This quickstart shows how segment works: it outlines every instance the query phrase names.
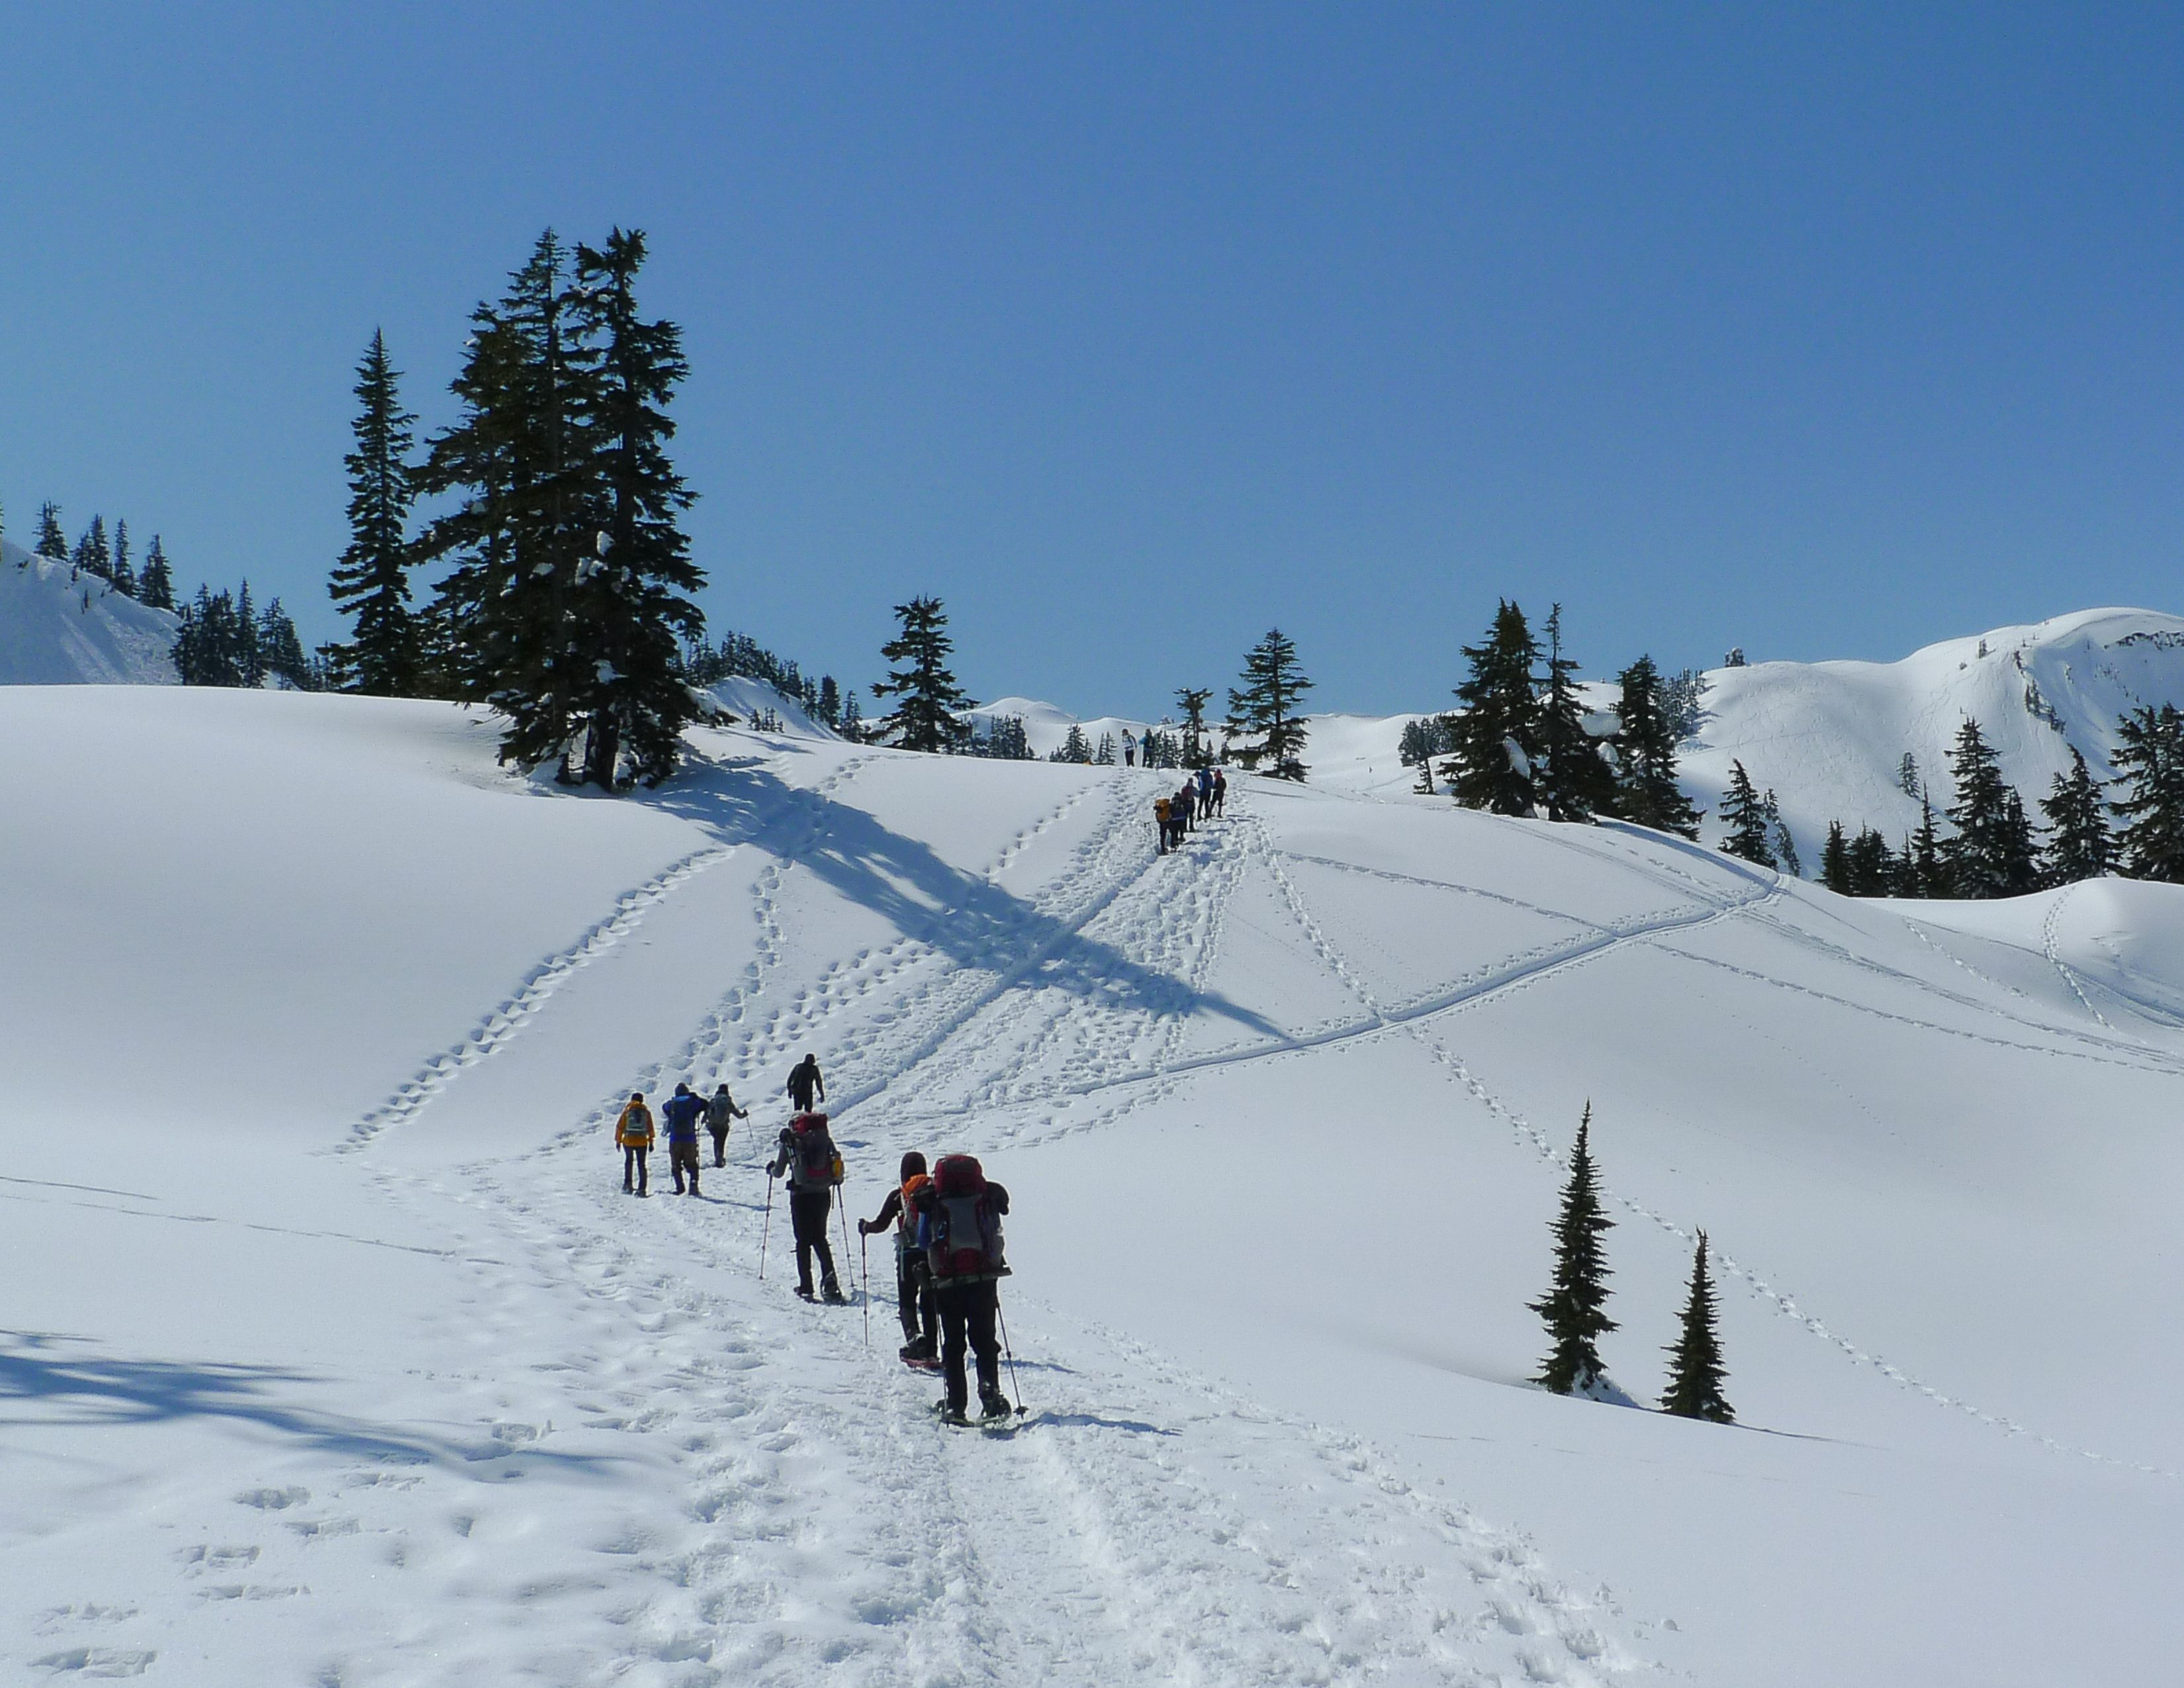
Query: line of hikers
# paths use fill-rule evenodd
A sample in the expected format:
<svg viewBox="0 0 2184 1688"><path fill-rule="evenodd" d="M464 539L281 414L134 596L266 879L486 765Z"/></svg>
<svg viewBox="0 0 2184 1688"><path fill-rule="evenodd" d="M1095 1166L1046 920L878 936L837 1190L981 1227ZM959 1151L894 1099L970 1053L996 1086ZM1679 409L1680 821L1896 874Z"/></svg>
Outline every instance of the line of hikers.
<svg viewBox="0 0 2184 1688"><path fill-rule="evenodd" d="M1153 805L1156 825L1159 838L1158 854L1164 855L1180 847L1185 834L1195 830L1198 820L1224 813L1227 783L1223 770L1201 767L1194 777L1188 777L1174 794L1156 799Z"/></svg>
<svg viewBox="0 0 2184 1688"><path fill-rule="evenodd" d="M898 1185L889 1192L875 1219L857 1221L861 1237L894 1231L902 1361L921 1369L943 1371L947 1393L935 1409L954 1422L966 1422L969 1394L965 1351L975 1357L981 1414L990 1420L1014 1412L1000 1387L999 1279L1009 1274L1000 1221L1010 1210L1006 1188L985 1178L977 1159L967 1155L943 1155L929 1171L924 1154L913 1150L902 1156ZM827 1232L833 1194L844 1180L844 1162L830 1134L827 1114L813 1111L826 1092L816 1057L807 1052L784 1086L794 1112L767 1167L769 1230L773 1179L787 1184L801 1299L844 1304ZM716 1167L726 1166L725 1144L733 1120L749 1117L722 1083L711 1099L701 1099L683 1082L662 1107L677 1194L699 1195L698 1132L701 1122L713 1137ZM615 1138L624 1151L624 1191L647 1196L647 1162L655 1136L650 1111L640 1091L620 1111ZM820 1271L815 1292L814 1257Z"/></svg>

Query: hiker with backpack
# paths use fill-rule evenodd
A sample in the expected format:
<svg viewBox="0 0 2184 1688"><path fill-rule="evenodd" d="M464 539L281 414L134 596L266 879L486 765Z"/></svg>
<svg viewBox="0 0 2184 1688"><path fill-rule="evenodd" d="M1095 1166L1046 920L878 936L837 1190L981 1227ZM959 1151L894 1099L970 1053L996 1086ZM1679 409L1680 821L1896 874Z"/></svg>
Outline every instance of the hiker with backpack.
<svg viewBox="0 0 2184 1688"><path fill-rule="evenodd" d="M999 1279L1008 1274L1000 1221L1010 1211L1006 1189L986 1178L976 1158L961 1154L940 1156L929 1179L911 1199L917 1216L917 1241L926 1256L941 1329L941 1361L948 1392L935 1409L952 1423L967 1423L966 1346L975 1355L982 1418L1005 1418L1014 1411L1000 1389Z"/></svg>
<svg viewBox="0 0 2184 1688"><path fill-rule="evenodd" d="M1213 777L1210 766L1202 766L1196 773L1196 811L1201 818L1210 817L1212 810Z"/></svg>
<svg viewBox="0 0 2184 1688"><path fill-rule="evenodd" d="M825 1087L815 1055L807 1052L800 1064L792 1070L785 1087L795 1113L800 1115L811 1113L816 1100L825 1100Z"/></svg>
<svg viewBox="0 0 2184 1688"><path fill-rule="evenodd" d="M1158 839L1157 854L1163 855L1169 853L1172 836L1172 804L1167 797L1156 799L1153 807Z"/></svg>
<svg viewBox="0 0 2184 1688"><path fill-rule="evenodd" d="M1191 779L1186 778L1175 796L1173 812L1176 815L1178 836L1195 830L1195 786Z"/></svg>
<svg viewBox="0 0 2184 1688"><path fill-rule="evenodd" d="M1227 786L1224 771L1216 769L1214 772L1212 793L1212 813L1217 816L1225 815L1225 799Z"/></svg>
<svg viewBox="0 0 2184 1688"><path fill-rule="evenodd" d="M624 1149L624 1192L632 1193L633 1178L635 1195L647 1196L649 1153L655 1139L653 1120L642 1092L634 1093L620 1114L616 1128L616 1142Z"/></svg>
<svg viewBox="0 0 2184 1688"><path fill-rule="evenodd" d="M749 1111L737 1107L727 1084L722 1082L705 1106L707 1128L711 1137L715 1151L716 1168L725 1167L725 1145L733 1119L749 1119Z"/></svg>
<svg viewBox="0 0 2184 1688"><path fill-rule="evenodd" d="M706 1111L705 1102L694 1094L686 1082L677 1084L673 1096L664 1105L660 1113L665 1123L675 1193L699 1195L699 1126ZM688 1173L687 1193L684 1179Z"/></svg>
<svg viewBox="0 0 2184 1688"><path fill-rule="evenodd" d="M820 1298L829 1303L844 1304L827 1232L833 1191L843 1177L842 1164L828 1130L827 1115L801 1111L779 1134L779 1153L768 1167L770 1178L787 1177L799 1273L798 1295L808 1301L814 1299L811 1262L816 1251L822 1270Z"/></svg>
<svg viewBox="0 0 2184 1688"><path fill-rule="evenodd" d="M939 1324L932 1279L924 1254L916 1246L916 1194L929 1182L926 1156L913 1150L902 1156L899 1187L889 1192L877 1217L857 1223L860 1236L869 1236L894 1228L897 1271L899 1315L905 1339L899 1357L912 1365L928 1366L938 1364Z"/></svg>

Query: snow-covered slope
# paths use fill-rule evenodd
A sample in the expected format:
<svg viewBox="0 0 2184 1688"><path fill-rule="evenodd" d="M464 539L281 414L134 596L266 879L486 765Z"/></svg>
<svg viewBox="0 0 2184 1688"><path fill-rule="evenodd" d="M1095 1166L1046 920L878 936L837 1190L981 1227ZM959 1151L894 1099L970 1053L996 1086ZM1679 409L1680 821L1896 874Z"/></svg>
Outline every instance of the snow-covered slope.
<svg viewBox="0 0 2184 1688"><path fill-rule="evenodd" d="M1071 725L1080 726L1092 749L1096 752L1104 735L1114 738L1116 761L1120 763L1124 733L1142 737L1150 724L1143 721L1112 716L1080 719L1052 705L1027 698L1006 697L962 713L982 733L995 721L1017 717L1023 721L1027 742L1036 755L1045 758L1064 745Z"/></svg>
<svg viewBox="0 0 2184 1688"><path fill-rule="evenodd" d="M2037 1684L2159 1680L2179 1649L2179 1351L2184 893L2109 883L1980 908L1851 903L1653 835L1534 823L1236 777L1228 816L1159 859L1143 818L1159 774L916 757L807 738L707 731L689 776L628 801L541 790L496 769L491 721L442 705L294 694L20 688L0 696L17 797L0 809L0 1273L9 1287L0 1371L0 1679L379 1683L1358 1683ZM790 1299L786 1225L760 1166L788 1064L810 1050L825 1067L856 1214L874 1213L902 1150L969 1149L1012 1189L1006 1316L1028 1422L1010 1440L935 1426L930 1381L897 1365L884 1239L872 1248L872 1318ZM1613 1215L1610 1370L1634 1397L1655 1395L1697 1226L1718 1251L1732 1429L1529 1389L1562 1153L1588 1100ZM606 1125L617 1095L725 1078L756 1111L697 1200L625 1198Z"/></svg>
<svg viewBox="0 0 2184 1688"><path fill-rule="evenodd" d="M114 590L109 583L86 575L72 579L71 565L31 554L8 541L0 543L0 684L177 684L170 654L178 621L171 613L147 607Z"/></svg>
<svg viewBox="0 0 2184 1688"><path fill-rule="evenodd" d="M747 676L732 676L707 688L744 726L751 725L770 710L779 721L782 733L788 736L837 741L840 735L806 714L800 705L764 680Z"/></svg>

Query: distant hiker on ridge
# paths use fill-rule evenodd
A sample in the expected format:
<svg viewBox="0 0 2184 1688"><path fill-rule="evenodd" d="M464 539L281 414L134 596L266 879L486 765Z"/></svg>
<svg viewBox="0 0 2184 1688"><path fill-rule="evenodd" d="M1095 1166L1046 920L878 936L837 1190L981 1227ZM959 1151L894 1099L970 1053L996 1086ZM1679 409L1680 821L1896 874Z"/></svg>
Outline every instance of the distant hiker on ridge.
<svg viewBox="0 0 2184 1688"><path fill-rule="evenodd" d="M712 1139L716 1156L716 1167L725 1167L725 1145L733 1119L749 1119L749 1111L737 1106L727 1084L722 1082L706 1105L706 1124Z"/></svg>
<svg viewBox="0 0 2184 1688"><path fill-rule="evenodd" d="M807 1052L800 1063L793 1069L787 1082L786 1089L796 1113L810 1113L816 1100L823 1101L826 1097L825 1087L815 1055Z"/></svg>
<svg viewBox="0 0 2184 1688"><path fill-rule="evenodd" d="M699 1195L699 1124L706 1113L705 1103L694 1094L687 1083L678 1083L670 1100L664 1105L661 1112L666 1126L675 1193ZM687 1193L684 1180L686 1169L688 1175Z"/></svg>
<svg viewBox="0 0 2184 1688"><path fill-rule="evenodd" d="M913 1366L938 1364L939 1328L934 1291L925 1256L915 1246L916 1194L929 1182L925 1155L912 1150L901 1157L899 1187L889 1192L876 1218L857 1223L861 1236L883 1232L894 1224L898 1284L899 1317L906 1340L899 1357Z"/></svg>
<svg viewBox="0 0 2184 1688"><path fill-rule="evenodd" d="M642 1092L633 1093L617 1120L615 1139L625 1150L624 1192L631 1193L634 1176L634 1193L641 1196L648 1195L648 1156L655 1139L652 1118Z"/></svg>
<svg viewBox="0 0 2184 1688"><path fill-rule="evenodd" d="M1123 747L1125 767L1134 766L1138 741L1134 734L1126 729L1123 736Z"/></svg>
<svg viewBox="0 0 2184 1688"><path fill-rule="evenodd" d="M805 1300L813 1300L811 1256L816 1251L822 1267L822 1294L827 1303L843 1303L846 1299L840 1290L827 1231L833 1189L843 1178L841 1162L830 1134L827 1115L803 1111L780 1133L778 1155L768 1168L770 1177L787 1176L800 1281L795 1293Z"/></svg>

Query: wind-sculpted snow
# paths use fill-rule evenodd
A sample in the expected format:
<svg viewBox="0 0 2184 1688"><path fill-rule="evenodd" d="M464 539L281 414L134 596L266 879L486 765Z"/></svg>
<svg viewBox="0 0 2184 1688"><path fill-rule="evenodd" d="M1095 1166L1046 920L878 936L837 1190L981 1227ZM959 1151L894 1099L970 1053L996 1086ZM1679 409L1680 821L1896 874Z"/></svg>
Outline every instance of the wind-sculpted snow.
<svg viewBox="0 0 2184 1688"><path fill-rule="evenodd" d="M554 794L493 769L489 723L421 705L237 697L152 722L119 693L81 712L23 703L0 727L40 745L47 833L9 833L31 872L0 895L0 925L59 1003L13 994L6 1201L18 1312L0 1340L1 1675L181 1681L975 1684L2053 1681L2133 1680L2176 1646L2174 1234L2183 901L2164 887L2094 885L2008 905L1851 904L1637 829L1553 827L1234 779L1228 811L1159 857L1147 818L1165 774L911 757L800 736L702 732L684 777L619 802ZM905 1150L975 1151L1013 1193L1005 1305L1023 1418L999 1434L935 1424L933 1379L896 1363L890 1239L859 1240ZM1654 1399L1696 1230L1713 1240L1736 1429L1692 1424L1528 1388L1562 1156L1586 1101L1613 1217L1609 1400ZM861 1306L796 1302L786 1206L766 1176L789 1064L816 1053L850 1173L833 1234ZM621 1098L725 1082L752 1111L696 1197L622 1195L608 1128ZM125 896L93 864L118 812L64 783L79 766L161 804L169 853L134 850ZM234 930L182 920L223 838L247 850L258 903ZM164 997L132 983L125 1036L103 1017L98 955L188 982ZM201 799L167 773L192 732L238 769ZM367 832L336 874L280 872L272 828L307 862ZM281 968L326 1008L287 1015ZM53 1128L64 1095L97 1130Z"/></svg>

